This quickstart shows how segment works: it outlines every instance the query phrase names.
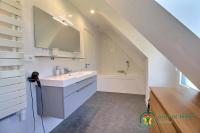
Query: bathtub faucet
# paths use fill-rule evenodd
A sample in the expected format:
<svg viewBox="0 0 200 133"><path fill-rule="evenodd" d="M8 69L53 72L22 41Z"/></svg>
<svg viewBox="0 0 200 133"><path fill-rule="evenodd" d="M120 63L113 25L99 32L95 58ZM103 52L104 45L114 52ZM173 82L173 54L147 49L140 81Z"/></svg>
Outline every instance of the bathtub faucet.
<svg viewBox="0 0 200 133"><path fill-rule="evenodd" d="M123 70L119 70L116 72L127 75L127 72Z"/></svg>

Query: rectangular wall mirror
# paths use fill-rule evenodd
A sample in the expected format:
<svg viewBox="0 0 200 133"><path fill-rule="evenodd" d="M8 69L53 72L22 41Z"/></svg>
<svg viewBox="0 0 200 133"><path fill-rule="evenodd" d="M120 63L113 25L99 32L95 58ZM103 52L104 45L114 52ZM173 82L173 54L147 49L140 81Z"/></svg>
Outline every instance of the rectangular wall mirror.
<svg viewBox="0 0 200 133"><path fill-rule="evenodd" d="M63 19L58 17L53 16L47 13L39 8L34 6L33 8L34 18L34 29L35 43L35 47L39 48L58 49L59 49L59 51L65 52L69 54L70 53L76 53L76 54L81 52L81 38L80 31L76 29L66 22L65 21L63 17Z"/></svg>

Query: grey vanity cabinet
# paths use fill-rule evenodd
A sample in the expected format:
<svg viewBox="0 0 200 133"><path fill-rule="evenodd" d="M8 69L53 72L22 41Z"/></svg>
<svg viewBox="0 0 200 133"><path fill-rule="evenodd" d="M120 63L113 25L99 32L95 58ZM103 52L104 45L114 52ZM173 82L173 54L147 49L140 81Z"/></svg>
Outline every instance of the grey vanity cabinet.
<svg viewBox="0 0 200 133"><path fill-rule="evenodd" d="M42 115L42 110L41 101L43 101L43 115L46 116L50 116L59 118L64 119L68 117L70 115L77 109L87 100L96 92L97 86L96 76L94 76L89 78L88 78L78 82L66 87L55 87L43 86L42 89L37 88L37 94L38 110L38 114ZM44 100L41 100L41 93L42 95L42 99ZM41 92L42 90L42 94Z"/></svg>

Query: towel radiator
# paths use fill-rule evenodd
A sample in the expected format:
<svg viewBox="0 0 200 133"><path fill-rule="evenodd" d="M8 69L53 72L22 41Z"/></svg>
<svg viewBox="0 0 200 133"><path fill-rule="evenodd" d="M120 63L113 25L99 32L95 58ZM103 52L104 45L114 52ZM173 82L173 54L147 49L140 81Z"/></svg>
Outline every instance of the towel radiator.
<svg viewBox="0 0 200 133"><path fill-rule="evenodd" d="M19 1L15 0L0 0L0 119L1 119L14 113L24 110L26 107L26 88L25 81L24 62L23 45L22 41L23 37L22 30L23 25L22 22L22 7Z"/></svg>

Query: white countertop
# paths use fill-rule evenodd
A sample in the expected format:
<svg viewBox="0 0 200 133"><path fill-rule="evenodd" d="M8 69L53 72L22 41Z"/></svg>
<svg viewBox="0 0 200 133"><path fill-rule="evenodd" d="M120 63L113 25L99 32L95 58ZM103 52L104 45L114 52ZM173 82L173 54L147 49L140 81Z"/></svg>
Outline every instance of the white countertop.
<svg viewBox="0 0 200 133"><path fill-rule="evenodd" d="M79 72L74 72L69 74L65 74L57 76L55 76L45 77L40 79L42 86L46 86L61 87L66 87L80 81L96 75L97 75L97 72L95 71L81 71Z"/></svg>

